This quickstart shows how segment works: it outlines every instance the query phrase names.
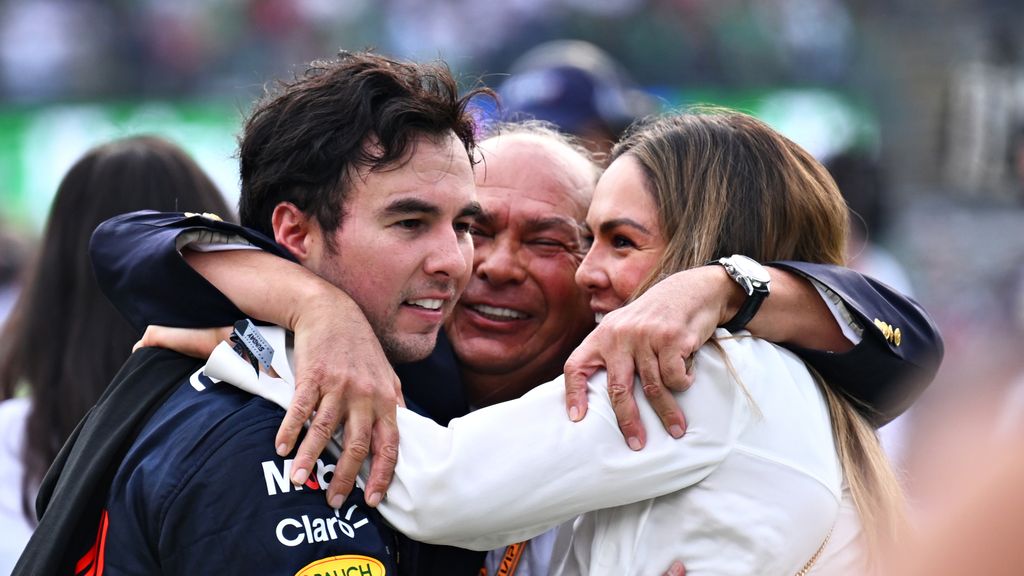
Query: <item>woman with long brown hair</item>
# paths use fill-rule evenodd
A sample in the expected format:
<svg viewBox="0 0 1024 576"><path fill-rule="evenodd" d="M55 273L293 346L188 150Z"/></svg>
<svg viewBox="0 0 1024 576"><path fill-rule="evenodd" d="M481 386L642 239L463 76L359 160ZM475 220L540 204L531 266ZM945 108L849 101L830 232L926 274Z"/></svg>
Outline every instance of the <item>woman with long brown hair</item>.
<svg viewBox="0 0 1024 576"><path fill-rule="evenodd" d="M228 215L229 209L213 182L183 150L166 140L148 135L117 140L91 149L72 166L59 185L43 235L39 253L0 337L0 426L2 474L5 481L0 510L6 533L0 548L0 573L11 569L36 523L32 501L41 479L70 433L97 399L130 354L132 345L140 336L100 292L87 254L93 228L115 215L145 209L168 211L188 210Z"/></svg>

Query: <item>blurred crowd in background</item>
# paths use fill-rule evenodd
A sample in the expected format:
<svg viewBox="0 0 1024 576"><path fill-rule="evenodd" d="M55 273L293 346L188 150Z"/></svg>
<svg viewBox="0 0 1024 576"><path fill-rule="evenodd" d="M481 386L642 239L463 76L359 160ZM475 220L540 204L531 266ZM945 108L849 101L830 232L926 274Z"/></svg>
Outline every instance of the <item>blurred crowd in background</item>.
<svg viewBox="0 0 1024 576"><path fill-rule="evenodd" d="M510 0L495 2L467 0L0 0L0 307L0 318L10 303L62 174L86 149L105 140L147 131L162 134L192 153L229 199L237 198L237 173L232 153L241 112L275 78L288 77L310 60L370 47L395 56L417 59L443 58L469 86L480 82L499 89L506 105L483 114L537 116L589 137L600 150L632 119L668 108L703 102L735 106L760 115L827 163L855 212L850 263L918 298L937 320L946 342L946 359L938 378L917 406L883 433L884 441L907 480L911 498L926 510L929 500L941 500L956 478L986 464L971 460L974 438L1007 422L1024 422L1024 33L1024 2L1009 0Z"/></svg>

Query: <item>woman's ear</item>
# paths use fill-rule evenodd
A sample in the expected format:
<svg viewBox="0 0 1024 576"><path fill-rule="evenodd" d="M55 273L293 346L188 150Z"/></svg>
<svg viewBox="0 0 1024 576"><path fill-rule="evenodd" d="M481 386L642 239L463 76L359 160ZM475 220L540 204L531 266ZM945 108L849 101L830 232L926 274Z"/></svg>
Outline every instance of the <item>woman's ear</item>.
<svg viewBox="0 0 1024 576"><path fill-rule="evenodd" d="M272 216L272 225L275 241L290 252L300 263L304 263L314 256L314 247L319 244L317 240L321 232L314 218L305 214L296 206L289 202L281 202L275 206Z"/></svg>

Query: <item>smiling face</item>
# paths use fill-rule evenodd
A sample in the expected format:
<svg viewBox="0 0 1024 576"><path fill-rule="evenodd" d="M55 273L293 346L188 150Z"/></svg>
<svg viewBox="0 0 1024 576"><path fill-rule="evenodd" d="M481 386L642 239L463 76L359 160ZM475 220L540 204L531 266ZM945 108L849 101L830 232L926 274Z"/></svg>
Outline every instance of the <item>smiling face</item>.
<svg viewBox="0 0 1024 576"><path fill-rule="evenodd" d="M588 160L563 144L538 135L513 134L490 139L479 145L485 162L477 166L477 190L483 213L474 227L475 255L473 276L449 323L447 332L462 368L474 404L482 405L514 398L560 373L566 357L594 325L586 296L575 284L574 275L583 255L581 229L593 183L594 168Z"/></svg>
<svg viewBox="0 0 1024 576"><path fill-rule="evenodd" d="M656 207L652 194L648 190L648 183L639 162L628 153L614 161L599 179L587 217L587 224L593 235L593 243L576 275L576 282L590 295L590 305L595 314L601 315L623 306L658 263L666 248L666 240L661 230Z"/></svg>
<svg viewBox="0 0 1024 576"><path fill-rule="evenodd" d="M396 168L374 171L361 170L352 176L341 227L331 233L335 250L329 249L316 226L310 256L302 263L349 294L362 309L392 362L408 362L424 358L433 350L439 330L468 281L473 252L470 228L477 209L471 165L460 140L451 135L432 139L420 135L410 147L411 151Z"/></svg>

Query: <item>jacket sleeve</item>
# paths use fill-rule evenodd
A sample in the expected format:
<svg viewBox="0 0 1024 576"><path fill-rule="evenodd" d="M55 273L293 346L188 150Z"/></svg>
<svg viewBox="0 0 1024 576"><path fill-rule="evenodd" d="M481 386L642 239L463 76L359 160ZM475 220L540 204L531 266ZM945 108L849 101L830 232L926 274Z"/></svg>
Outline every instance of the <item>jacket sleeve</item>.
<svg viewBox="0 0 1024 576"><path fill-rule="evenodd" d="M187 264L179 250L179 241L185 234L207 231L229 235L270 253L290 259L290 254L266 236L254 230L203 215L140 211L118 216L103 223L94 232L90 245L90 252L97 281L107 297L129 322L140 332L152 324L182 327L208 327L228 325L244 316L225 296Z"/></svg>
<svg viewBox="0 0 1024 576"><path fill-rule="evenodd" d="M944 353L943 341L936 325L919 304L882 283L846 268L830 265L785 261L768 264L817 281L838 296L863 329L862 341L849 351L841 354L787 346L822 375L828 384L848 397L863 415L876 426L884 425L906 410L934 378Z"/></svg>

